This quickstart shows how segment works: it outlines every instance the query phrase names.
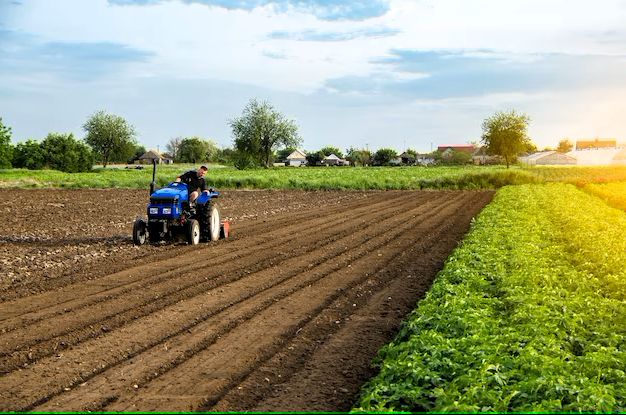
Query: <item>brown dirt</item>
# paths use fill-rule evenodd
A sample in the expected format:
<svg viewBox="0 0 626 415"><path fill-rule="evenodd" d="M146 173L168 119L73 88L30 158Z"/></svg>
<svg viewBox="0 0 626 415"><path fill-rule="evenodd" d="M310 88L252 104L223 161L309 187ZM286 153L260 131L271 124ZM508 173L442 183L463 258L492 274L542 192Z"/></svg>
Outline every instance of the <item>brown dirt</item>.
<svg viewBox="0 0 626 415"><path fill-rule="evenodd" d="M223 191L219 198L221 218L231 220L230 238L194 246L179 243L133 246L130 234L135 216L145 216L148 190L91 189L5 189L0 189L0 291L0 411L75 412L91 411L124 412L169 412L184 411L349 412L363 383L376 373L370 362L378 349L393 338L403 317L417 305L448 255L468 229L471 218L494 197L491 191Z"/></svg>

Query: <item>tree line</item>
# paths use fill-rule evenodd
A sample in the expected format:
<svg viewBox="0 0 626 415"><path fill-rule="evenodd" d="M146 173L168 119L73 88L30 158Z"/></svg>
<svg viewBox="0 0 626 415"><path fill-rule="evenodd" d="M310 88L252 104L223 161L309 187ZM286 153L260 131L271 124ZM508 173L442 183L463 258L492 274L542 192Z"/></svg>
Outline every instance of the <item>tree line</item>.
<svg viewBox="0 0 626 415"><path fill-rule="evenodd" d="M137 133L134 126L119 116L97 111L90 116L82 126L86 136L78 141L73 134L50 133L42 142L29 139L14 146L10 143L11 128L3 124L0 116L0 168L54 169L69 172L89 171L96 162L104 167L112 163L130 163L146 152L145 147L137 143ZM251 99L240 117L228 120L233 139L233 148L220 149L213 140L203 139L197 136L187 137L173 137L167 142L165 156L182 163L213 162L233 165L240 169L259 167L270 167L276 159L286 159L303 141L295 121L287 118L269 103ZM481 143L486 149L487 154L500 156L508 167L520 153L529 153L537 150L527 134L530 116L510 110L498 112L483 121ZM350 147L345 154L337 147L327 146L317 151L307 152L306 158L309 165L317 165L326 157L332 154L357 166L388 165L398 158L398 154L393 148L382 148L373 153L366 149ZM432 153L433 160L450 164L466 164L472 155L462 150L444 154L436 151ZM571 143L562 139L557 150L566 152L571 148ZM406 155L414 156L418 153L410 148L404 151Z"/></svg>

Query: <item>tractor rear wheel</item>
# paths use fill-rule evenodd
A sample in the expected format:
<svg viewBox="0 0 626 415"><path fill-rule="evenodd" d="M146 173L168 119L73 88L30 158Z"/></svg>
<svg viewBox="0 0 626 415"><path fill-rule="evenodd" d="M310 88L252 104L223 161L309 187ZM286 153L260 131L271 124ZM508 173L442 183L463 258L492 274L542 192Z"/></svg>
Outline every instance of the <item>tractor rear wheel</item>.
<svg viewBox="0 0 626 415"><path fill-rule="evenodd" d="M220 234L220 221L218 205L216 200L209 199L199 213L199 217L203 236L206 240L216 241L219 240Z"/></svg>
<svg viewBox="0 0 626 415"><path fill-rule="evenodd" d="M198 244L200 240L200 227L198 221L194 219L190 219L187 223L187 240L189 244L194 245Z"/></svg>
<svg viewBox="0 0 626 415"><path fill-rule="evenodd" d="M142 245L146 242L147 236L147 227L146 223L142 218L138 217L135 221L133 227L133 241L135 245Z"/></svg>

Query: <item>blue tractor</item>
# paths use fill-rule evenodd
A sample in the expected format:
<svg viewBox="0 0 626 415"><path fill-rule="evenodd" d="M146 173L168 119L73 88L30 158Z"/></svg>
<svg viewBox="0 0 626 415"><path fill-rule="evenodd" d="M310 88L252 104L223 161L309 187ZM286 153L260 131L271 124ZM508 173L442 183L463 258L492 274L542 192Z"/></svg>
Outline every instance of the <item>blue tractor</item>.
<svg viewBox="0 0 626 415"><path fill-rule="evenodd" d="M155 183L154 178L156 170L156 162L154 162L153 179L150 190L150 202L147 207L148 220L137 216L133 226L133 242L137 245L141 245L147 242L154 243L164 240L171 240L183 238L190 244L194 245L202 241L216 241L222 237L227 237L229 224L220 222L217 200L219 193L211 186L208 192L202 192L193 204L189 202L187 185L179 182L173 182L162 188L155 190Z"/></svg>

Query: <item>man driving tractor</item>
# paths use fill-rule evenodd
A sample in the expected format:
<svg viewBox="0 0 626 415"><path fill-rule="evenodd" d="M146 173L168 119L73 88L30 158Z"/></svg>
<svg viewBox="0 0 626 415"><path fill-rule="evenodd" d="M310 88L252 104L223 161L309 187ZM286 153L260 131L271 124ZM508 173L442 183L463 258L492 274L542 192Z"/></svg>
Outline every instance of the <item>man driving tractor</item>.
<svg viewBox="0 0 626 415"><path fill-rule="evenodd" d="M206 186L206 182L204 177L208 169L205 165L201 165L197 170L190 170L178 176L175 180L175 182L181 182L187 185L189 194L189 200L190 204L195 202L198 197L200 193L198 190L199 189L203 192L208 192Z"/></svg>

